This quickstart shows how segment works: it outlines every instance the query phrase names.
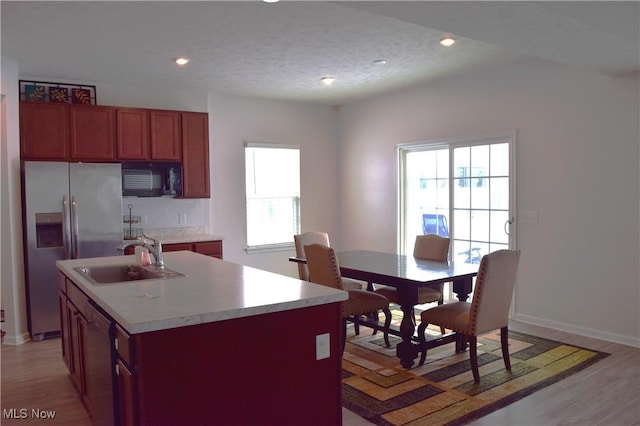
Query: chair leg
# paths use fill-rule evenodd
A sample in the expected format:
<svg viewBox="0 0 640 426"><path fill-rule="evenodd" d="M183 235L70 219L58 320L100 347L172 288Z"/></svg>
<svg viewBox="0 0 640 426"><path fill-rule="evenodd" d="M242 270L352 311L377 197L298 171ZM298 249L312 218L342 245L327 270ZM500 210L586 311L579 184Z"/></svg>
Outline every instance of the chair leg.
<svg viewBox="0 0 640 426"><path fill-rule="evenodd" d="M389 337L389 333L388 333L390 326L392 318L392 315L390 310L387 306L387 308L383 309L383 311L385 315L385 320L383 334L386 347L389 348L390 346Z"/></svg>
<svg viewBox="0 0 640 426"><path fill-rule="evenodd" d="M443 295L442 291L441 289L441 294L440 298L437 303L440 305L444 304ZM446 327L440 326L441 335L442 334L444 335L446 331L445 328Z"/></svg>
<svg viewBox="0 0 640 426"><path fill-rule="evenodd" d="M366 315L371 321L379 322L379 313L377 310L374 312L372 312ZM373 328L372 333L372 335L376 335L378 330L377 328Z"/></svg>
<svg viewBox="0 0 640 426"><path fill-rule="evenodd" d="M504 327L502 328L501 329L501 345L504 363L505 364L505 368L510 371L511 370L510 357L508 347L508 327Z"/></svg>
<svg viewBox="0 0 640 426"><path fill-rule="evenodd" d="M359 335L359 317L358 315L354 315L352 318L354 325L354 330L356 335Z"/></svg>
<svg viewBox="0 0 640 426"><path fill-rule="evenodd" d="M426 359L427 353L425 333L428 323L421 322L419 326L417 331L419 340L419 349L421 352L421 357L418 365L421 366L423 365Z"/></svg>
<svg viewBox="0 0 640 426"><path fill-rule="evenodd" d="M478 367L477 348L477 337L473 335L474 336L468 336L469 341L469 345L470 359L471 367L475 383L479 383L480 381L479 371Z"/></svg>

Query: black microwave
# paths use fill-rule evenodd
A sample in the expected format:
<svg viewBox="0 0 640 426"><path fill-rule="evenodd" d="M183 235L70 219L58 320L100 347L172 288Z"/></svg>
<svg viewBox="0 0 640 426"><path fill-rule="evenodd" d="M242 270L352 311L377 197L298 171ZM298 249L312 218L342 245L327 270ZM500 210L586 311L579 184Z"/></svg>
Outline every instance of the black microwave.
<svg viewBox="0 0 640 426"><path fill-rule="evenodd" d="M124 162L122 165L122 195L127 196L150 197L158 197L167 195L178 197L182 196L182 167L181 163L169 162Z"/></svg>

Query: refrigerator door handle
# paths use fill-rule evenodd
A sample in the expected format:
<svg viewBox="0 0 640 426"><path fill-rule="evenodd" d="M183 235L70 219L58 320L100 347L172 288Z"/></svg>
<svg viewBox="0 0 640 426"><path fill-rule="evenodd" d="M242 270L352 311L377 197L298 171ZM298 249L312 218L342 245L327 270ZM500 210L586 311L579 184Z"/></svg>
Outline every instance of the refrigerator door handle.
<svg viewBox="0 0 640 426"><path fill-rule="evenodd" d="M78 233L79 235L78 228L79 230L77 211L77 203L73 195L71 198L71 206L72 240L72 258L75 259L79 258L78 247Z"/></svg>
<svg viewBox="0 0 640 426"><path fill-rule="evenodd" d="M70 209L68 200L66 195L62 197L63 213L63 235L64 257L66 259L71 259L71 254L72 249L71 244L71 232L70 213Z"/></svg>

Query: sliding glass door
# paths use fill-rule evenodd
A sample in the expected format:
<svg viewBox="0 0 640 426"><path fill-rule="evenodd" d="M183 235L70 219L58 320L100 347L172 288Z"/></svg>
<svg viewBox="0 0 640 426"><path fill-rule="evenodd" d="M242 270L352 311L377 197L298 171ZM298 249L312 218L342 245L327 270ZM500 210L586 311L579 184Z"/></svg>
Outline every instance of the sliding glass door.
<svg viewBox="0 0 640 426"><path fill-rule="evenodd" d="M451 237L450 260L457 262L478 263L483 255L502 248L515 247L515 227L511 226L515 213L515 137L511 134L494 137L412 144L398 146L399 170L399 249L401 253L412 254L416 235L435 234Z"/></svg>

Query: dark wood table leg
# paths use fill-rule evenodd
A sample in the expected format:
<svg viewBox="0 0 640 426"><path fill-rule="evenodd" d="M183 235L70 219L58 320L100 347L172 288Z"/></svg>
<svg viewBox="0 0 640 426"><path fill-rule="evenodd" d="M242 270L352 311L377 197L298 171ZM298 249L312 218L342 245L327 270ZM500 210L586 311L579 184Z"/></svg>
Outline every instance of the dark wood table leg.
<svg viewBox="0 0 640 426"><path fill-rule="evenodd" d="M473 288L473 277L467 277L465 278L461 278L453 280L453 290L456 294L459 301L467 301L471 292Z"/></svg>
<svg viewBox="0 0 640 426"><path fill-rule="evenodd" d="M412 337L414 333L416 325L412 306L407 306L403 305L401 308L403 313L403 317L400 326L400 333L402 338L402 342L398 343L396 349L396 353L403 367L408 369L412 367L418 355L418 345L412 343Z"/></svg>

